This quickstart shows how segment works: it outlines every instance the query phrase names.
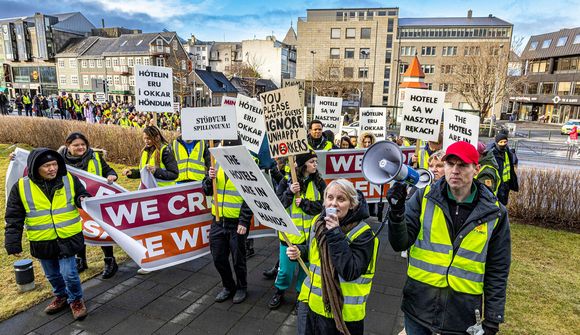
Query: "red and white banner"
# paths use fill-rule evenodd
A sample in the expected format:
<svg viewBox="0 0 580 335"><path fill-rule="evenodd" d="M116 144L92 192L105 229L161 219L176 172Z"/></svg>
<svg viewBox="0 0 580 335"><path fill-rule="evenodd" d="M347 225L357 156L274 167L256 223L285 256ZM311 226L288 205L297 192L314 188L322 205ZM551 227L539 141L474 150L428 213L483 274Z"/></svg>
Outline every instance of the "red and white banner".
<svg viewBox="0 0 580 335"><path fill-rule="evenodd" d="M319 163L318 170L324 180L328 183L335 179L344 178L349 180L354 184L355 188L363 193L368 203L375 203L380 201L381 193L381 185L372 184L365 179L362 173L361 167L362 159L366 149L348 149L345 150L316 151ZM415 150L414 146L410 147L401 147L404 158L404 163L410 165L412 156ZM383 200L390 185L386 184L383 191Z"/></svg>

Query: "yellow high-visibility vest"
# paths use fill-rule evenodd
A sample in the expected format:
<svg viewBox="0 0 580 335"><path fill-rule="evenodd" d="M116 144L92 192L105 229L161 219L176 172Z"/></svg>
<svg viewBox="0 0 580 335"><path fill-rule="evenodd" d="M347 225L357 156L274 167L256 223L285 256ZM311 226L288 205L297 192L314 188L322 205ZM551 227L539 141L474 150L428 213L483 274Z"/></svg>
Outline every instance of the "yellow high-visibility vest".
<svg viewBox="0 0 580 335"><path fill-rule="evenodd" d="M220 166L217 171L216 177L217 199L218 203L216 205L212 196L212 215L216 216L216 207L220 218L239 218L242 204L244 200L235 187L231 180L227 178L223 169Z"/></svg>
<svg viewBox="0 0 580 335"><path fill-rule="evenodd" d="M204 156L203 157L206 147L205 141L202 140L198 141L189 155L187 153L187 149L178 141L174 139L173 146L174 154L178 165L179 173L179 178L175 181L191 180L196 181L200 181L204 179L206 171Z"/></svg>
<svg viewBox="0 0 580 335"><path fill-rule="evenodd" d="M300 232L300 237L292 234L287 234L289 241L293 244L302 244L309 239L310 230L314 216L305 213L300 207L296 206L296 195L294 195L292 204L287 210L292 220ZM321 199L321 195L314 182L311 180L308 184L304 195L299 195L298 197L312 201L317 201ZM279 239L285 242L281 234L279 234ZM283 182L287 182L287 177L286 177Z"/></svg>
<svg viewBox="0 0 580 335"><path fill-rule="evenodd" d="M155 159L154 157L150 157L149 152L144 150L142 153L139 169L141 170L145 165L155 165ZM168 186L175 185L175 180L164 180L156 178L155 177L158 187L163 187ZM160 153L159 158L160 156L159 168L164 169L165 169L165 165L162 160L163 152L167 149L167 145L163 145L160 151ZM150 162L151 159L154 162Z"/></svg>

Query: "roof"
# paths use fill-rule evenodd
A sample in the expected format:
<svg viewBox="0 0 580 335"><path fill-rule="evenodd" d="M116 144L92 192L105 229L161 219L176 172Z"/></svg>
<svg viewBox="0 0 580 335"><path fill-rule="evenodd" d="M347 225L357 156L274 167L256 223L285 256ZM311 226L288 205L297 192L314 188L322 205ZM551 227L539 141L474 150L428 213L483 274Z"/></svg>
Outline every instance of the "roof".
<svg viewBox="0 0 580 335"><path fill-rule="evenodd" d="M98 40L89 47L86 52L82 54L79 58L92 58L101 57L105 53L115 40L117 38L115 38L98 37Z"/></svg>
<svg viewBox="0 0 580 335"><path fill-rule="evenodd" d="M427 85L424 81L425 75L422 69L419 61L417 56L415 55L412 60L410 65L406 71L402 76L404 81L400 84L400 88L415 88L426 89Z"/></svg>
<svg viewBox="0 0 580 335"><path fill-rule="evenodd" d="M233 86L238 90L238 92L247 96L251 96L254 92L253 91L253 82L256 78L238 77L233 77L230 81ZM264 89L259 91L264 92L279 89L276 85L272 80L268 79L260 79L262 78L256 80L256 87L263 87Z"/></svg>
<svg viewBox="0 0 580 335"><path fill-rule="evenodd" d="M512 24L508 22L493 16L486 17L474 17L470 18L466 17L436 17L428 18L430 17L420 18L399 18L398 23L399 27L414 26L512 26Z"/></svg>
<svg viewBox="0 0 580 335"><path fill-rule="evenodd" d="M57 57L78 57L84 54L99 38L94 36L83 38L75 38L71 39L68 45L55 56Z"/></svg>
<svg viewBox="0 0 580 335"><path fill-rule="evenodd" d="M554 32L539 35L531 36L522 53L521 58L522 60L531 59L538 59L571 55L580 55L580 27L576 27L578 28L564 29ZM549 44L546 48L542 47L548 40L551 40ZM565 41L564 45L558 46L558 42L566 40ZM531 50L532 44L535 44L535 49Z"/></svg>
<svg viewBox="0 0 580 335"><path fill-rule="evenodd" d="M295 46L297 43L297 35L295 31L292 26L291 26L288 31L284 39L283 38L283 43L289 45Z"/></svg>
<svg viewBox="0 0 580 335"><path fill-rule="evenodd" d="M166 42L169 42L177 35L173 32L163 32L159 33L128 34L124 34L114 40L114 41L103 54L105 56L129 54L149 54L150 43L160 35L164 38Z"/></svg>
<svg viewBox="0 0 580 335"><path fill-rule="evenodd" d="M237 90L232 84L225 76L222 72L211 71L199 70L195 70L196 74L212 92L217 93L237 93Z"/></svg>

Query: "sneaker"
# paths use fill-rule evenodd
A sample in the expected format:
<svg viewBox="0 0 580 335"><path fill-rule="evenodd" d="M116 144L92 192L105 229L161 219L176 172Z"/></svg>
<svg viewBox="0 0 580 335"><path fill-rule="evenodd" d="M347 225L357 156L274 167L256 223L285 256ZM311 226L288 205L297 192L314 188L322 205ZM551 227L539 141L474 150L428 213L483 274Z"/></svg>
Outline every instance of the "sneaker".
<svg viewBox="0 0 580 335"><path fill-rule="evenodd" d="M141 275L145 275L150 274L150 271L145 270L141 268L138 271L137 269L137 273Z"/></svg>
<svg viewBox="0 0 580 335"><path fill-rule="evenodd" d="M87 310L84 302L83 299L78 299L69 304L72 311L73 317L76 320L80 320L84 319L87 315Z"/></svg>
<svg viewBox="0 0 580 335"><path fill-rule="evenodd" d="M268 304L268 307L273 310L274 310L280 307L281 304L284 299L284 294L281 292L277 291L271 298Z"/></svg>
<svg viewBox="0 0 580 335"><path fill-rule="evenodd" d="M76 261L77 271L79 274L85 271L88 267L87 260L82 258L76 258Z"/></svg>
<svg viewBox="0 0 580 335"><path fill-rule="evenodd" d="M104 268L102 274L102 279L106 279L110 278L114 276L118 270L118 266L114 257L105 257L104 260Z"/></svg>
<svg viewBox="0 0 580 335"><path fill-rule="evenodd" d="M220 303L225 301L232 297L233 295L232 291L226 288L223 288L216 296L214 301Z"/></svg>
<svg viewBox="0 0 580 335"><path fill-rule="evenodd" d="M246 300L247 296L247 289L243 288L239 288L241 289L237 289L235 294L233 298L233 303L236 304L242 303L242 302Z"/></svg>
<svg viewBox="0 0 580 335"><path fill-rule="evenodd" d="M278 266L276 263L276 265L269 269L263 271L263 276L267 279L275 279L277 275L278 271Z"/></svg>
<svg viewBox="0 0 580 335"><path fill-rule="evenodd" d="M66 297L62 297L56 296L44 310L45 313L51 315L49 314L54 314L59 312L65 309L68 305Z"/></svg>

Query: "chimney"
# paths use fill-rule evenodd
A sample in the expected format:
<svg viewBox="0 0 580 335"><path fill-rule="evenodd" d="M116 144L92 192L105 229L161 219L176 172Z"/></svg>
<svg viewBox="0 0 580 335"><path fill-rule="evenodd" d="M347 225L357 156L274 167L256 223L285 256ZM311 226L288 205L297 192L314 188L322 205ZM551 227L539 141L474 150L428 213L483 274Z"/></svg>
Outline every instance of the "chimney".
<svg viewBox="0 0 580 335"><path fill-rule="evenodd" d="M470 8L467 13L467 18L471 19L472 17L473 12Z"/></svg>
<svg viewBox="0 0 580 335"><path fill-rule="evenodd" d="M489 18L493 18L493 15L491 14L488 15Z"/></svg>
<svg viewBox="0 0 580 335"><path fill-rule="evenodd" d="M102 26L103 30L105 27L105 23L104 18L101 19Z"/></svg>
<svg viewBox="0 0 580 335"><path fill-rule="evenodd" d="M207 72L211 72L212 71L211 66L206 66L206 70Z"/></svg>

